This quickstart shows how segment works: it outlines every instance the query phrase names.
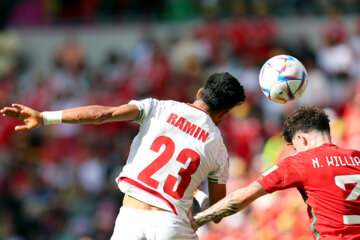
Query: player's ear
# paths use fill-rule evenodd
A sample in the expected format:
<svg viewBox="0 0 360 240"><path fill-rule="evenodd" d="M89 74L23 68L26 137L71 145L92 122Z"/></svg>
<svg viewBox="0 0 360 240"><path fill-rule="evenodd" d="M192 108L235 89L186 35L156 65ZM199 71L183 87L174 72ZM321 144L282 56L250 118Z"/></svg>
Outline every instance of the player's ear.
<svg viewBox="0 0 360 240"><path fill-rule="evenodd" d="M307 138L303 136L302 139L303 137L303 144L306 146L308 146L308 139Z"/></svg>
<svg viewBox="0 0 360 240"><path fill-rule="evenodd" d="M307 140L302 134L298 133L295 135L296 142L297 141L299 143L300 143L305 146L307 145Z"/></svg>
<svg viewBox="0 0 360 240"><path fill-rule="evenodd" d="M308 140L307 137L302 134L298 134L298 137L301 143L305 146L309 145L308 144Z"/></svg>
<svg viewBox="0 0 360 240"><path fill-rule="evenodd" d="M197 96L197 100L199 98L201 93L203 89L204 88L200 88L197 93L196 98Z"/></svg>

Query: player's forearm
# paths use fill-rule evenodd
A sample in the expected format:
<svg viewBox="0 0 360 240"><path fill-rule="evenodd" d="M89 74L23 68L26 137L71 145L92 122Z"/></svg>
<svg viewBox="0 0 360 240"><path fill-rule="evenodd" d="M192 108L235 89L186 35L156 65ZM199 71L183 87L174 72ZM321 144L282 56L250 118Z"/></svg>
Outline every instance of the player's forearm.
<svg viewBox="0 0 360 240"><path fill-rule="evenodd" d="M236 198L236 194L235 192L230 194L223 199L206 210L197 214L194 218L195 221L197 225L201 226L211 221L214 221L225 217L233 214L241 210L242 209Z"/></svg>
<svg viewBox="0 0 360 240"><path fill-rule="evenodd" d="M193 218L198 226L202 226L208 222L223 218L236 213L246 207L253 201L266 193L262 187L256 182L255 182L244 188L238 190L230 194L206 210L198 214Z"/></svg>
<svg viewBox="0 0 360 240"><path fill-rule="evenodd" d="M133 105L123 105L119 107L109 107L103 106L94 105L90 106L87 106L69 109L63 110L62 113L62 123L83 124L99 124L107 122L116 121L120 121L135 120L138 115L138 108Z"/></svg>
<svg viewBox="0 0 360 240"><path fill-rule="evenodd" d="M62 111L62 123L81 124L99 124L103 122L111 116L111 110L110 112L111 107L109 107L93 105L94 106L87 106L68 109Z"/></svg>

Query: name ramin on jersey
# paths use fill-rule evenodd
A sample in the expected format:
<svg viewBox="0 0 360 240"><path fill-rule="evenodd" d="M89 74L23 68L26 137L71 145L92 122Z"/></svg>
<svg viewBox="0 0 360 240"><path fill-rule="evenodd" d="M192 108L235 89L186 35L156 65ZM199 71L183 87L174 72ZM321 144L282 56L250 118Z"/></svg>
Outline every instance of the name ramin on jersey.
<svg viewBox="0 0 360 240"><path fill-rule="evenodd" d="M360 158L357 156L353 157L339 156L326 156L326 164L325 166L330 167L352 166L360 166ZM315 168L319 168L324 167L324 165L320 163L319 162L318 158L314 158L313 160L312 158L313 167Z"/></svg>
<svg viewBox="0 0 360 240"><path fill-rule="evenodd" d="M179 117L177 114L171 113L168 119L167 118L167 123L169 123L174 126L178 128L187 134L205 143L209 135L209 133L198 126L185 119L185 118L181 116Z"/></svg>

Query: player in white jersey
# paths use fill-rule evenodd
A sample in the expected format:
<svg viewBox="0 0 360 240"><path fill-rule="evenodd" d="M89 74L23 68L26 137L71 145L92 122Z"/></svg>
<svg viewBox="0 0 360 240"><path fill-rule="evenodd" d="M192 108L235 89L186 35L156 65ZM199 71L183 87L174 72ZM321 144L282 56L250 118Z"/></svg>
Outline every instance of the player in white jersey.
<svg viewBox="0 0 360 240"><path fill-rule="evenodd" d="M42 125L57 123L88 124L98 124L107 122L118 121L134 120L141 124L138 135L134 138L126 164L116 181L121 191L125 193L123 204L115 224L114 232L111 240L154 239L158 240L179 239L198 239L191 227L187 215L193 203L193 193L204 179L208 179L210 205L218 201L226 195L226 183L228 176L228 155L220 131L216 125L224 119L230 109L244 101L245 97L243 88L236 78L227 73L218 73L210 76L204 87L199 90L196 101L192 104L170 101L161 101L150 98L140 101L133 100L126 104L118 107L88 106L52 112L38 112L30 108L17 104L4 108L0 111L4 116L16 118L24 121L24 125L16 127L14 130L33 129Z"/></svg>

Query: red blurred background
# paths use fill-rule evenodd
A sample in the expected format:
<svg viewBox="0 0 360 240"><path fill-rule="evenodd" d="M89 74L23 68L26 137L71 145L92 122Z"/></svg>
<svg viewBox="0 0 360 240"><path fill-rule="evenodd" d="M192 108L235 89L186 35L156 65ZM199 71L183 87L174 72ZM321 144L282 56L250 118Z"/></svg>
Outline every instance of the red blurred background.
<svg viewBox="0 0 360 240"><path fill-rule="evenodd" d="M360 0L334 1L292 1L208 0L189 1L185 0L130 1L126 0L16 0L0 2L0 108L16 102L41 110L55 110L89 104L118 105L126 103L130 100L151 97L189 102L193 102L197 90L212 72L226 71L238 78L245 87L247 98L246 103L234 111L220 126L231 157L229 192L246 185L282 157L292 154L292 150L284 146L279 132L286 114L298 106L312 104L325 108L331 118L332 136L335 143L343 147L360 148L360 142L360 72L358 68L360 61ZM29 132L14 132L13 128L18 122L0 116L0 239L13 240L40 240L44 239L67 240L91 238L100 240L109 238L123 196L113 181L125 163L131 140L136 135L138 127L135 123L113 123L96 126L55 125ZM289 190L259 199L246 210L223 220L219 225L209 224L198 231L201 239L257 239L266 240L309 239L311 230L306 213L306 205L296 190ZM263 96L258 85L258 75L261 65L270 57L278 54L290 54L302 61L308 70L309 84L303 96L296 102L283 105L271 102Z"/></svg>

